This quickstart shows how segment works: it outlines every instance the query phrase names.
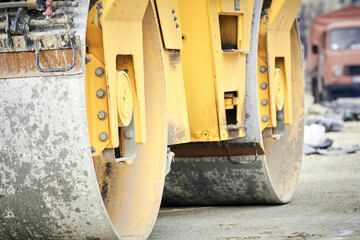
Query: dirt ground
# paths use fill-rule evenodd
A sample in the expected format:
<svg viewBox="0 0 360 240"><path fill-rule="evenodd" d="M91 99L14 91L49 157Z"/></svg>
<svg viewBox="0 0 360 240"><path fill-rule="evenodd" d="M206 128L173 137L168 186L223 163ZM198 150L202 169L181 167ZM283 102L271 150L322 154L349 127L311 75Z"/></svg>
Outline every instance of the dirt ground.
<svg viewBox="0 0 360 240"><path fill-rule="evenodd" d="M311 155L303 158L302 169L297 190L291 203L279 206L253 206L219 207L177 208L171 208L161 209L157 222L149 239L155 240L200 239L230 240L251 239L360 239L360 150L358 153L339 156L331 156ZM326 136L334 140L334 147L349 147L360 143L360 122L346 122L343 131L335 133L326 133ZM317 107L310 104L311 100L307 99L307 111L311 111Z"/></svg>

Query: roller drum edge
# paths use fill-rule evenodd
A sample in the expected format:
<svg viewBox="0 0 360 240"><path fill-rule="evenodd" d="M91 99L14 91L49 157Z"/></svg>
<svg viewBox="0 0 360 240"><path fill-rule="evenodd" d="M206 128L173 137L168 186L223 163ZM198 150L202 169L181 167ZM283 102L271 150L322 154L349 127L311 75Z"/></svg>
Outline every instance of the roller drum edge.
<svg viewBox="0 0 360 240"><path fill-rule="evenodd" d="M187 157L175 158L171 166L171 171L166 178L162 206L224 205L253 204L282 204L290 201L294 192L298 177L302 156L304 108L303 97L303 76L301 58L300 42L296 22L291 31L293 44L292 49L292 95L293 123L285 128L286 133L279 140L263 137L260 130L258 104L256 75L257 71L257 40L262 0L255 1L253 13L251 50L247 57L246 112L248 116L245 123L247 136L243 139L231 140L238 143L257 141L264 146L265 155L259 156L257 161L253 164L234 165L230 163L226 157ZM244 157L231 156L233 161L243 161ZM254 159L254 155L245 159Z"/></svg>

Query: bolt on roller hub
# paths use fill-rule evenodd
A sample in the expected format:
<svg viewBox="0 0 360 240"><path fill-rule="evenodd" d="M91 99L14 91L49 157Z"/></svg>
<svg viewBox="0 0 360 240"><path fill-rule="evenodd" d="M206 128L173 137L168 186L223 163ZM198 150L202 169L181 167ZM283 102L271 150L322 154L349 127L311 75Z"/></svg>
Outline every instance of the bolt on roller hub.
<svg viewBox="0 0 360 240"><path fill-rule="evenodd" d="M102 89L98 89L96 93L97 97L100 98L104 98L106 94L105 92L106 91Z"/></svg>

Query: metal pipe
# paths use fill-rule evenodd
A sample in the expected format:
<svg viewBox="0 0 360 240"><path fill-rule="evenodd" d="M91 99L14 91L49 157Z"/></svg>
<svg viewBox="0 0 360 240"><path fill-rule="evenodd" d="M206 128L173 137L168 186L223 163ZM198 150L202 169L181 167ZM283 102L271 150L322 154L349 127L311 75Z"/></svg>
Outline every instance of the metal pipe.
<svg viewBox="0 0 360 240"><path fill-rule="evenodd" d="M28 24L30 27L37 26L43 26L60 25L68 25L72 23L71 19L70 19L65 16L66 17L60 18L53 18L48 20L44 19L42 20L37 20L31 19ZM0 22L0 30L2 30L6 29L7 24L6 21L2 21L4 22Z"/></svg>
<svg viewBox="0 0 360 240"><path fill-rule="evenodd" d="M21 1L19 2L10 2L0 3L0 9L12 8L27 7L36 7L36 2L27 2Z"/></svg>
<svg viewBox="0 0 360 240"><path fill-rule="evenodd" d="M35 7L36 9L36 2L32 2L21 1L17 2L10 2L0 3L0 9L14 8L27 7ZM54 8L63 7L78 7L78 2L66 1L53 1L52 3L52 7Z"/></svg>
<svg viewBox="0 0 360 240"><path fill-rule="evenodd" d="M29 21L29 25L30 27L34 26L38 26L55 25L60 25L62 24L67 25L71 23L67 17L62 17L64 18L54 18L47 20L46 19L40 20L35 20L33 19Z"/></svg>

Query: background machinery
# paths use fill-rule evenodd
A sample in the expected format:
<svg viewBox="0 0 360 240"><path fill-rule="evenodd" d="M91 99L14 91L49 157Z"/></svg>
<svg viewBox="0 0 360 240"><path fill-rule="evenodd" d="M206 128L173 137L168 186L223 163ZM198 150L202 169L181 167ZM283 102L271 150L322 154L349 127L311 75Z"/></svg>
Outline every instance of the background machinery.
<svg viewBox="0 0 360 240"><path fill-rule="evenodd" d="M249 203L285 203L290 201L298 175L302 152L303 112L303 84L302 61L296 18L300 0L275 0L271 1L251 0L146 0L50 1L29 1L9 1L0 3L0 161L0 235L2 239L143 239L148 237L155 222L161 201L164 206L185 205L223 205Z"/></svg>

